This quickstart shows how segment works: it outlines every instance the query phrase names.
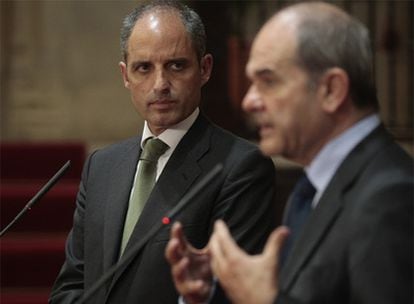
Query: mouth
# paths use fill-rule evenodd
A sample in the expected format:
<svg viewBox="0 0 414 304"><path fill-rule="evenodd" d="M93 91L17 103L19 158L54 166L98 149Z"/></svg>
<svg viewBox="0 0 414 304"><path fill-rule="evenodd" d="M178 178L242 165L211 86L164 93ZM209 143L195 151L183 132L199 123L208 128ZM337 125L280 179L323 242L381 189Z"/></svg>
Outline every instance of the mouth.
<svg viewBox="0 0 414 304"><path fill-rule="evenodd" d="M158 100L154 100L156 101L149 102L148 106L151 108L154 108L160 110L164 110L169 109L175 105L173 104L177 103L173 100L165 99L160 99Z"/></svg>
<svg viewBox="0 0 414 304"><path fill-rule="evenodd" d="M272 125L265 123L260 123L258 126L258 130L261 137L265 137L269 136L272 132L273 128Z"/></svg>

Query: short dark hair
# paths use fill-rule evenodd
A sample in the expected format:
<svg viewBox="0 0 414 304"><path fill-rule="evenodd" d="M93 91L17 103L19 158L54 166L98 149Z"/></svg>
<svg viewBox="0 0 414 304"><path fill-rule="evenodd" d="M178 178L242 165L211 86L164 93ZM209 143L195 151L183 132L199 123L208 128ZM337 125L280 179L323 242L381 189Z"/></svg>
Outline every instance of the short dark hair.
<svg viewBox="0 0 414 304"><path fill-rule="evenodd" d="M159 10L166 10L176 12L181 19L185 28L190 35L194 49L195 49L198 59L205 55L206 49L206 35L204 25L199 15L194 10L183 4L177 1L165 0L158 0L145 3L137 7L123 19L120 38L122 55L125 62L127 61L128 53L128 42L133 29L137 21L145 15L146 13Z"/></svg>
<svg viewBox="0 0 414 304"><path fill-rule="evenodd" d="M312 5L318 5L318 3L308 3L305 5L298 5L299 9L294 11L301 13L301 17L297 25L297 59L299 63L312 77L315 81L328 69L334 67L342 68L348 75L350 82L350 94L355 105L360 108L371 107L378 109L378 102L376 92L373 69L373 59L368 29L359 21L345 13L334 13L323 10L313 10Z"/></svg>

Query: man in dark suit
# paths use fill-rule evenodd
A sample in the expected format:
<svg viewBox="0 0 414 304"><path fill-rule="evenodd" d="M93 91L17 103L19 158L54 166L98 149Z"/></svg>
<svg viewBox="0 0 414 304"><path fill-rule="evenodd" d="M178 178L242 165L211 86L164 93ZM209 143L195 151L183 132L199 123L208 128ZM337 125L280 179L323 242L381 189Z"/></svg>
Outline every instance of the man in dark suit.
<svg viewBox="0 0 414 304"><path fill-rule="evenodd" d="M138 112L146 120L142 135L97 151L91 155L85 164L79 191L73 226L66 244L66 260L52 290L50 303L74 303L136 243L140 241L185 194L218 163L223 163L223 170L179 216L188 237L195 247L204 247L208 241L216 219L223 218L227 221L240 246L251 253L260 252L270 232L274 229L276 216L273 205L274 167L270 159L264 157L257 147L215 126L200 113L199 107L201 87L208 81L212 67L212 56L205 53L205 35L203 25L198 15L186 6L168 2L156 2L139 7L125 18L121 38L125 59L120 65L125 86L131 91L132 100ZM88 303L176 303L178 298L164 253L169 237L169 227L165 226L161 231L148 241L131 262L119 270L107 284L98 290ZM156 183L130 233L126 233L128 220L134 207L135 197L139 191L140 171L144 166L144 154L147 138L157 138L165 148L156 162ZM219 297L218 302L225 301Z"/></svg>
<svg viewBox="0 0 414 304"><path fill-rule="evenodd" d="M307 190L302 192L302 198L298 200L299 186L294 190L285 212L286 227L280 227L271 234L262 254L250 256L237 246L223 221L218 221L208 247L203 254L210 259L213 272L233 303L319 303L385 303L413 303L413 159L392 140L380 121L373 77L372 59L368 31L362 24L335 6L324 3L301 3L283 9L267 22L255 38L246 70L252 84L243 102L244 110L253 115L259 127L261 137L260 144L261 150L268 155L280 154L303 165L307 180ZM187 246L180 225L175 225L173 229L166 253L171 264L176 286L188 304L197 296L205 301L211 290L207 267L201 270L192 263L196 252ZM191 269L192 276L184 276ZM304 211L307 203L310 212ZM286 253L286 259L280 259Z"/></svg>

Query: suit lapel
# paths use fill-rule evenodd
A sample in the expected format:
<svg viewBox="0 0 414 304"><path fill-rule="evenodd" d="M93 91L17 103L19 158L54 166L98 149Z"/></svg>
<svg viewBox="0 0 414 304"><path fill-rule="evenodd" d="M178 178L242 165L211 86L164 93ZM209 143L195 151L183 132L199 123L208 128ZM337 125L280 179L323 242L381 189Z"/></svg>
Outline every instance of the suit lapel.
<svg viewBox="0 0 414 304"><path fill-rule="evenodd" d="M126 250L145 236L151 229L156 224L165 216L193 184L202 171L198 164L198 160L207 152L210 146L210 136L211 130L207 121L201 114L187 133L180 142L168 161L155 186L149 198L135 227L128 244ZM131 261L123 266L114 276L111 287L111 289L127 267Z"/></svg>
<svg viewBox="0 0 414 304"><path fill-rule="evenodd" d="M281 290L286 290L290 288L304 266L323 241L324 236L328 233L330 228L340 214L343 207L343 194L348 188L358 177L373 155L386 144L383 127L381 126L375 130L356 147L347 157L338 169L321 198L317 206L303 227L301 232L280 274Z"/></svg>
<svg viewBox="0 0 414 304"><path fill-rule="evenodd" d="M139 146L140 139L137 136L136 143L126 150L120 161L113 166L110 175L112 179L108 182L107 197L107 201L105 213L104 236L103 242L104 270L105 272L115 263L119 253L119 248L122 235L123 224L128 205L129 197L136 169L136 167L140 151Z"/></svg>

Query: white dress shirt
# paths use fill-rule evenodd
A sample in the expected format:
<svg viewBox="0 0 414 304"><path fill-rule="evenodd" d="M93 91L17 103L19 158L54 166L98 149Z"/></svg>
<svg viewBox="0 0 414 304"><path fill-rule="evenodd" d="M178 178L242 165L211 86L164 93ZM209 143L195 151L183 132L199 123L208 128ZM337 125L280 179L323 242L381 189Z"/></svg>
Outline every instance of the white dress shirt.
<svg viewBox="0 0 414 304"><path fill-rule="evenodd" d="M360 142L372 131L380 124L380 119L377 114L373 114L361 120L324 146L314 159L312 161L309 166L305 167L304 169L310 181L316 189L316 193L311 206L315 207L338 168L346 157L354 148Z"/></svg>
<svg viewBox="0 0 414 304"><path fill-rule="evenodd" d="M176 148L178 144L193 124L197 118L199 114L199 108L196 108L191 115L190 115L185 119L177 124L167 129L157 136L153 135L148 126L146 120L144 124L143 134L141 140L141 149L143 149L143 144L146 139L153 137L158 138L168 145L169 147L165 153L159 157L157 164L157 170L156 179L157 181L170 157ZM141 162L138 161L133 185L135 185L135 181L137 177L139 167ZM130 201L134 188L133 186L130 193Z"/></svg>

